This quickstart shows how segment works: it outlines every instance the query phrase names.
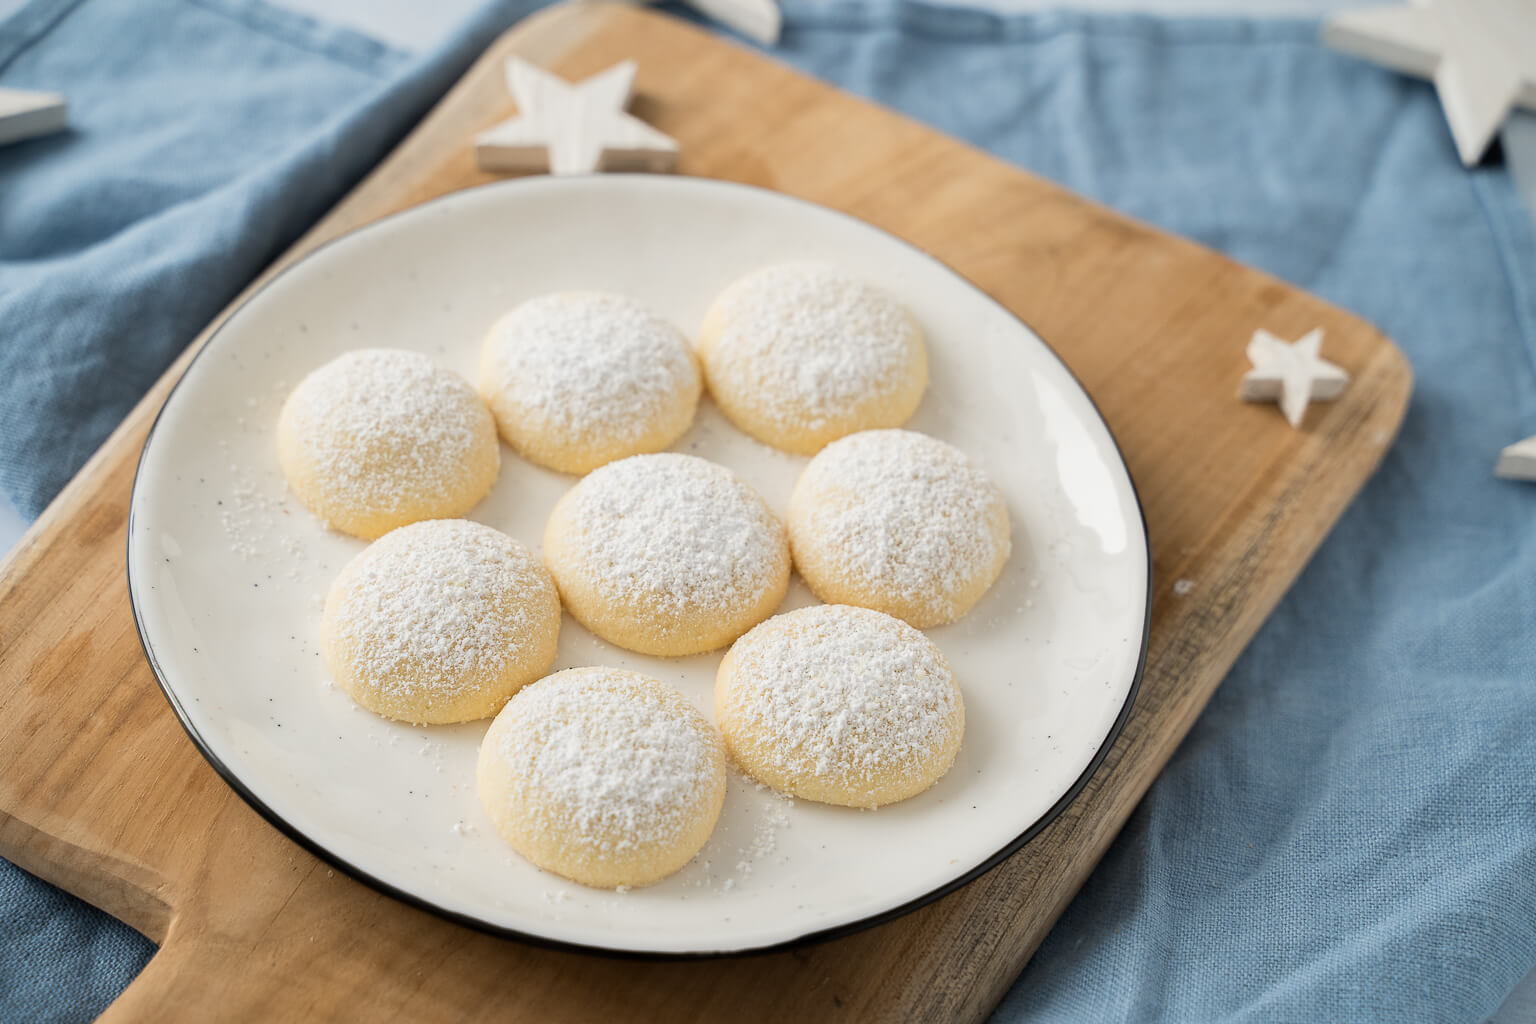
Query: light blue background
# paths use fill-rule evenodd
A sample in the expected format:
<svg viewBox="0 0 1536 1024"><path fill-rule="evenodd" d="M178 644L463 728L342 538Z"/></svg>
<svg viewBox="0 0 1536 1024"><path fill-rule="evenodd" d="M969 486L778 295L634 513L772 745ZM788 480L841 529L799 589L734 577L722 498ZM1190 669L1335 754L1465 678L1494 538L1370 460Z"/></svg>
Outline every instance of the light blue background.
<svg viewBox="0 0 1536 1024"><path fill-rule="evenodd" d="M1369 317L1400 343L1416 368L1418 388L1397 446L1221 689L1102 865L999 1010L999 1020L1483 1020L1536 962L1536 537L1536 488L1492 479L1488 469L1500 446L1536 432L1536 260L1530 223L1503 168L1461 169L1431 89L1321 50L1313 23L1048 15L1007 17L878 1L813 5L792 0L781 59L896 107L1120 209L1217 247ZM0 150L0 486L26 512L36 512L200 325L378 156L513 11L485 16L421 63L360 37L240 0L37 0L0 27L0 84L30 88L69 81L76 131ZM98 1011L151 950L142 940L5 866L0 874L0 1018L75 1019Z"/></svg>

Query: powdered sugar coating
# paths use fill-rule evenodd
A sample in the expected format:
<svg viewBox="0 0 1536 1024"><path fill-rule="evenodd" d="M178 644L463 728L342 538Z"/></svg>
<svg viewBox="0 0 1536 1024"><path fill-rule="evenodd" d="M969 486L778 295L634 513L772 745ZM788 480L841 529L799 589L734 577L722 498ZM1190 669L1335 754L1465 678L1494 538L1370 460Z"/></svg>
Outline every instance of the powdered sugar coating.
<svg viewBox="0 0 1536 1024"><path fill-rule="evenodd" d="M328 593L323 624L325 658L337 680L363 706L389 717L420 723L445 723L489 717L519 688L546 671L554 657L561 611L552 578L533 552L515 540L487 526L463 520L432 520L397 529L368 547L345 567Z"/></svg>
<svg viewBox="0 0 1536 1024"><path fill-rule="evenodd" d="M825 601L855 604L884 611L921 628L954 621L969 611L994 582L1011 552L1011 533L1005 500L999 490L963 452L941 441L909 430L880 430L855 434L829 445L806 467L791 496L788 523L795 564L814 592Z"/></svg>
<svg viewBox="0 0 1536 1024"><path fill-rule="evenodd" d="M568 608L579 621L606 640L640 652L673 656L717 649L773 612L787 589L790 561L785 528L756 491L724 467L693 456L663 453L637 456L611 463L584 478L556 505L545 533L545 556Z"/></svg>
<svg viewBox="0 0 1536 1024"><path fill-rule="evenodd" d="M516 450L535 461L565 472L582 473L620 457L664 449L690 426L702 387L696 359L681 332L641 304L620 295L578 292L548 295L525 302L498 321L487 338L481 363L480 388L496 417L502 435Z"/></svg>
<svg viewBox="0 0 1536 1024"><path fill-rule="evenodd" d="M539 866L586 884L605 887L648 884L680 868L702 847L719 816L726 785L724 751L716 731L679 692L640 674L607 668L579 668L559 672L528 687L511 700L493 724L481 748L479 774L481 800L498 828L513 846Z"/></svg>
<svg viewBox="0 0 1536 1024"><path fill-rule="evenodd" d="M734 645L719 670L716 689L716 715L732 758L750 775L791 795L847 806L873 807L904 799L928 788L951 766L963 735L963 702L949 666L938 647L917 630L891 615L852 606L820 605L777 616L751 630Z"/></svg>
<svg viewBox="0 0 1536 1024"><path fill-rule="evenodd" d="M830 441L854 431L902 424L915 410L927 385L926 347L921 330L909 312L883 290L831 267L814 263L787 263L760 270L740 279L722 293L707 315L698 346L710 390L729 417L742 429L761 440L790 451L812 454Z"/></svg>
<svg viewBox="0 0 1536 1024"><path fill-rule="evenodd" d="M500 462L494 425L489 411L467 382L418 353L385 349L364 349L346 353L309 374L289 396L279 419L279 456L291 489L314 514L335 528L370 540L400 525L424 519L461 515L484 497L494 482Z"/></svg>

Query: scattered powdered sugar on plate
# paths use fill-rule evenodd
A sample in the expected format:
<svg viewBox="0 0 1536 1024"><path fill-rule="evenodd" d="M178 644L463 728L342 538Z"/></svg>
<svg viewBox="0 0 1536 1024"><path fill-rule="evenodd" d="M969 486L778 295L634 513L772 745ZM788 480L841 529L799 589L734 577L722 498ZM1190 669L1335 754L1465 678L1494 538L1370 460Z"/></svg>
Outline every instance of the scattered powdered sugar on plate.
<svg viewBox="0 0 1536 1024"><path fill-rule="evenodd" d="M779 832L790 825L791 819L789 812L794 803L792 797L774 792L768 787L756 782L757 789L767 794L768 798L763 807L761 815L754 824L752 839L748 845L738 851L741 858L735 866L737 872L744 875L751 873L755 864L774 853L777 847Z"/></svg>
<svg viewBox="0 0 1536 1024"><path fill-rule="evenodd" d="M428 740L418 750L418 754L430 763L436 773L441 774L444 769L444 757L445 751L442 743Z"/></svg>
<svg viewBox="0 0 1536 1024"><path fill-rule="evenodd" d="M297 581L306 578L300 568L307 563L308 555L304 545L286 526L286 520L293 514L290 500L292 496L279 470L274 466L261 474L260 481L241 465L231 461L227 466L228 488L213 497L219 521L233 551L246 561L268 561L274 557L287 563L286 578ZM275 413L266 400L249 397L243 405L251 416L238 416L234 422L240 433L260 437L269 444L270 422ZM230 438L220 438L217 444L221 458L230 458ZM280 404L288 390L280 382L270 401Z"/></svg>
<svg viewBox="0 0 1536 1024"><path fill-rule="evenodd" d="M732 609L752 605L781 580L776 570L786 555L784 528L755 490L724 467L695 456L663 453L622 459L592 472L573 490L575 535L572 539L581 549L583 565L607 594L626 601L659 606L683 614Z"/></svg>
<svg viewBox="0 0 1536 1024"><path fill-rule="evenodd" d="M1008 556L1012 546L1005 530L1000 538L994 524L1007 521L1005 500L995 484L957 448L929 436L907 430L875 430L858 433L831 443L809 463L791 500L791 522L805 524L793 537L799 559L801 546L815 549L818 570L834 574L855 587L903 595L906 600L928 606L933 621L951 621L966 609L956 607L954 597Z"/></svg>
<svg viewBox="0 0 1536 1024"><path fill-rule="evenodd" d="M712 380L723 380L731 390L751 394L767 419L778 427L824 428L828 419L839 418L900 384L913 358L913 349L923 344L917 325L900 303L880 289L830 266L814 263L787 263L760 270L736 283L720 298L717 312L723 329L712 345L708 361Z"/></svg>
<svg viewBox="0 0 1536 1024"><path fill-rule="evenodd" d="M231 467L232 482L224 497L216 499L220 522L232 550L244 560L267 563L276 561L284 567L283 578L296 582L311 582L316 567L312 565L307 547L293 531L286 528L288 519L295 513L291 494L280 478L263 485L252 480L248 475Z"/></svg>
<svg viewBox="0 0 1536 1024"><path fill-rule="evenodd" d="M692 888L707 888L727 893L748 881L755 866L778 851L780 833L792 825L794 798L744 776L738 776L751 793L735 792L727 798L725 813L750 818L751 835L745 843L731 843L723 838L727 832L734 834L739 825L731 829L719 828L696 860L696 874L685 883ZM726 873L716 874L716 860L727 865ZM780 856L778 863L787 863L789 858Z"/></svg>
<svg viewBox="0 0 1536 1024"><path fill-rule="evenodd" d="M618 295L576 292L544 296L521 304L494 325L487 345L485 365L499 405L505 403L545 427L574 437L597 436L623 443L644 436L657 416L664 415L680 392L699 392L699 373L688 344L678 329L633 300Z"/></svg>
<svg viewBox="0 0 1536 1024"><path fill-rule="evenodd" d="M234 472L232 483L225 497L216 499L220 522L233 550L245 560L254 560L271 553L270 534L279 517L287 514L286 497L273 497L242 473ZM292 536L283 536L279 542L288 554L301 557L302 549Z"/></svg>

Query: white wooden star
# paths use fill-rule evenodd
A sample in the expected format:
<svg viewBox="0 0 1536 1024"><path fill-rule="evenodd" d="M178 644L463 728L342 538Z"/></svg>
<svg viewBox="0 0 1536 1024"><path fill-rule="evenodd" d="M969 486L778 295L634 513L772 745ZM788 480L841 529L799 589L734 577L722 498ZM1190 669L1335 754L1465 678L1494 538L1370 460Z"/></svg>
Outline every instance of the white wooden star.
<svg viewBox="0 0 1536 1024"><path fill-rule="evenodd" d="M1315 328L1291 344L1263 329L1256 330L1247 347L1247 355L1254 368L1243 376L1238 397L1248 402L1277 401L1285 417L1293 427L1299 427L1310 401L1325 401L1337 398L1347 387L1349 376L1342 368L1320 357L1323 328Z"/></svg>
<svg viewBox="0 0 1536 1024"><path fill-rule="evenodd" d="M637 67L630 59L574 85L529 62L513 57L505 63L507 85L518 107L518 115L479 134L475 143L478 165L485 170L503 172L548 172L555 175L577 174L608 170L668 171L674 168L679 150L676 141L626 112Z"/></svg>
<svg viewBox="0 0 1536 1024"><path fill-rule="evenodd" d="M1509 479L1531 481L1536 481L1536 435L1502 449L1494 471L1496 476Z"/></svg>
<svg viewBox="0 0 1536 1024"><path fill-rule="evenodd" d="M0 88L0 145L64 130L67 124L67 105L64 97L56 93Z"/></svg>
<svg viewBox="0 0 1536 1024"><path fill-rule="evenodd" d="M1329 46L1411 75L1434 80L1461 160L1467 167L1478 163L1506 117L1517 106L1536 109L1536 3L1531 0L1417 0L1411 5L1376 7L1336 14L1324 22L1323 39Z"/></svg>

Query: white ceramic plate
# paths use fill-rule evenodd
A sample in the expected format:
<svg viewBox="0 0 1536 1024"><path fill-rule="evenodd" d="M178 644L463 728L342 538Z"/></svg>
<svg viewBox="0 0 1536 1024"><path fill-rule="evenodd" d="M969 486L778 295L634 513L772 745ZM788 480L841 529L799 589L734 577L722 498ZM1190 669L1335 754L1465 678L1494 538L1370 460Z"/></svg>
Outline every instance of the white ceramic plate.
<svg viewBox="0 0 1536 1024"><path fill-rule="evenodd" d="M643 954L707 954L760 949L849 930L908 911L980 874L1026 841L1078 792L1129 711L1143 661L1149 596L1149 553L1139 503L1114 441L1085 393L1044 342L1003 308L930 257L858 220L774 193L720 182L672 177L602 176L572 179L532 178L453 194L334 241L278 277L238 309L196 359L167 402L145 446L132 498L127 572L143 646L174 708L203 754L258 811L321 857L386 891L477 927L543 941ZM523 299L559 289L604 289L636 296L691 332L715 293L739 274L778 260L828 260L884 286L911 306L930 336L932 385L910 427L948 440L978 459L1008 496L1016 550L997 585L965 620L929 633L953 663L968 707L965 743L951 772L922 796L871 813L787 800L733 775L719 828L695 862L657 886L621 893L591 890L532 868L498 838L475 798L473 761L486 725L407 727L360 710L328 680L318 649L319 612L330 580L364 543L325 530L287 493L275 457L274 422L287 391L309 371L352 347L413 348L472 378L483 334L497 316ZM693 429L674 447L730 465L782 512L804 458L778 453L739 434L706 399ZM537 547L548 510L575 479L538 468L505 450L499 483L472 516ZM601 663L639 670L676 685L709 714L717 654L668 661L625 652L594 638L566 616L555 669ZM797 579L785 609L813 600Z"/></svg>

